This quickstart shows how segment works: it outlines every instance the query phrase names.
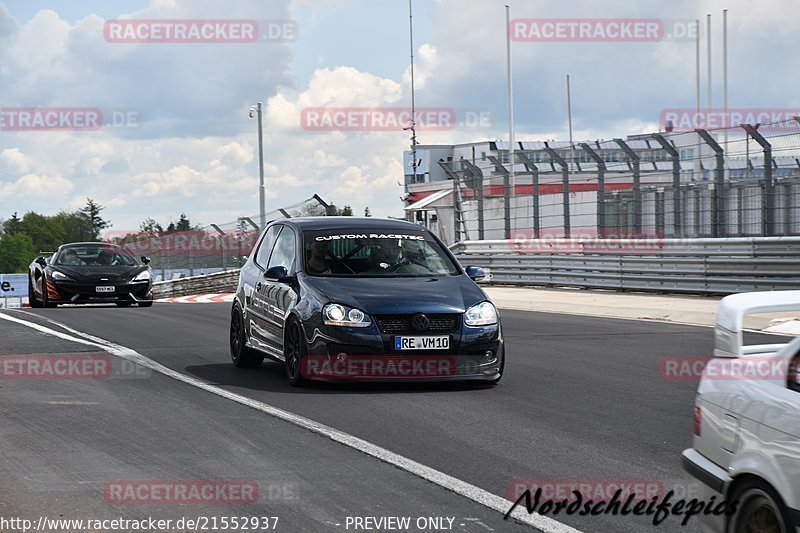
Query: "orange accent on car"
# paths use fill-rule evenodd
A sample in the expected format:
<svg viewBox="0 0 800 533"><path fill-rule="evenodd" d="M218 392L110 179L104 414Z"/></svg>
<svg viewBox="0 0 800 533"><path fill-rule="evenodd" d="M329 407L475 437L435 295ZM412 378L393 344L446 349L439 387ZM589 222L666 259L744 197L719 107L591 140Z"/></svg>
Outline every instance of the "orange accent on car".
<svg viewBox="0 0 800 533"><path fill-rule="evenodd" d="M48 299L53 300L58 300L61 298L60 295L55 288L55 287L50 280L46 280L47 289L47 293Z"/></svg>

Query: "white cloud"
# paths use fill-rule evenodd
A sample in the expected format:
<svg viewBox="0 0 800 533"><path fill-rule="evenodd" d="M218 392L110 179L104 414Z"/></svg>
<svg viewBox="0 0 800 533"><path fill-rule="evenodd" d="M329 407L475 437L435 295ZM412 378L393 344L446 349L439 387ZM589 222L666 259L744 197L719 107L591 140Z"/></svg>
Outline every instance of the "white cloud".
<svg viewBox="0 0 800 533"><path fill-rule="evenodd" d="M72 182L60 175L49 176L45 175L26 174L13 182L0 182L0 199L8 199L18 196L31 197L45 200L52 202L54 195L58 195L70 192L73 188Z"/></svg>
<svg viewBox="0 0 800 533"><path fill-rule="evenodd" d="M22 174L30 172L34 164L33 159L19 150L18 148L8 148L0 151L0 169L2 169L3 173L14 174Z"/></svg>
<svg viewBox="0 0 800 533"><path fill-rule="evenodd" d="M330 14L359 16L359 3L351 0L320 3L313 0L242 0L231 4L212 0L154 0L131 18L301 18L300 40L289 44L216 45L109 44L102 37L103 19L92 14L71 25L52 11L42 11L21 25L0 2L0 106L81 106L138 110L142 119L138 127L76 133L0 132L0 218L17 209L53 213L64 207L53 201L52 191L60 191L68 206L81 206L88 195L101 202L117 227L135 227L149 215L165 222L184 211L201 223L222 222L258 212L258 151L255 121L247 117L248 107L259 100L266 103L264 115L265 169L268 209L293 203L316 194L340 206L350 204L358 213L368 204L375 215L401 215L402 151L410 146L408 131L369 132L309 131L301 127L302 110L312 107L409 107L408 42L396 42L391 73L378 75L359 64L326 64L324 46L314 53L322 62L306 79L294 79L292 58L303 45L303 30ZM514 43L515 113L518 139L565 138L566 132L565 74L572 74L576 138L612 138L656 129L660 109L694 106L694 43L659 43ZM432 32L416 34L416 106L454 108L460 121L464 112L488 113L490 123L480 128L460 124L452 131L418 132L419 142L431 144L506 138L504 1L437 0L429 10L415 10L415 17L430 17ZM800 3L785 0L729 1L729 22L731 106L793 107L800 99L793 91L800 75L777 51L798 49L800 37L785 21L800 17ZM721 7L711 0L676 0L667 4L577 0L570 2L522 2L513 6L512 17L619 17L704 18L706 12L714 13L715 99L721 102ZM331 33L331 47L342 37ZM315 35L315 42L324 42L325 35Z"/></svg>
<svg viewBox="0 0 800 533"><path fill-rule="evenodd" d="M442 63L441 58L438 54L436 47L427 42L419 47L415 54L414 63L414 81L415 89L419 90L424 88L429 77L436 74ZM410 88L411 82L411 70L410 67L404 72L403 79L404 85Z"/></svg>

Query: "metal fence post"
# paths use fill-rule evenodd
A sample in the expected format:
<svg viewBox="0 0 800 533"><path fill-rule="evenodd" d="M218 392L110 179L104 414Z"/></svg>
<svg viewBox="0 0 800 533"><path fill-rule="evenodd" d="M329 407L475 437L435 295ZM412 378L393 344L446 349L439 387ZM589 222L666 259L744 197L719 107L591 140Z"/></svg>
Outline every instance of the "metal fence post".
<svg viewBox="0 0 800 533"><path fill-rule="evenodd" d="M615 138L614 140L626 154L632 163L633 175L633 181L632 185L633 189L634 213L634 234L638 235L642 233L642 201L640 175L641 171L640 166L640 156L626 143L620 138Z"/></svg>
<svg viewBox="0 0 800 533"><path fill-rule="evenodd" d="M674 238L682 237L682 223L681 208L682 204L681 197L681 173L680 156L677 150L660 134L653 134L653 138L657 141L670 157L672 164L673 182L672 180L673 194L673 226Z"/></svg>
<svg viewBox="0 0 800 533"><path fill-rule="evenodd" d="M696 133L704 140L715 153L716 165L715 173L714 204L712 223L712 237L724 237L727 233L727 226L726 197L724 173L724 150L705 129L695 129Z"/></svg>
<svg viewBox="0 0 800 533"><path fill-rule="evenodd" d="M462 159L462 163L467 167L467 171L471 174L472 178L473 188L476 192L478 211L478 240L485 240L484 199L483 184L484 178L482 170L467 159Z"/></svg>
<svg viewBox="0 0 800 533"><path fill-rule="evenodd" d="M766 197L762 203L762 216L763 222L762 231L762 235L767 236L775 235L775 195L772 168L773 163L772 154L772 145L757 131L758 125L751 125L747 124L742 126L748 135L754 139L762 148L764 155L764 196Z"/></svg>
<svg viewBox="0 0 800 533"><path fill-rule="evenodd" d="M505 168L496 156L491 156L487 156L491 163L495 166L496 170L502 174L503 178L504 213L504 239L511 239L510 204L510 174L509 170Z"/></svg>
<svg viewBox="0 0 800 533"><path fill-rule="evenodd" d="M466 224L463 218L462 205L460 198L460 179L457 172L453 171L444 161L439 161L438 164L443 170L453 181L453 185L454 233L454 238L455 242L461 242L461 235L464 234L465 240L468 240L468 236L466 228Z"/></svg>
<svg viewBox="0 0 800 533"><path fill-rule="evenodd" d="M571 235L570 212L569 194L570 196L569 185L569 172L567 163L555 150L551 148L545 142L545 150L551 159L557 163L561 168L562 175L563 215L564 236L568 239Z"/></svg>
<svg viewBox="0 0 800 533"><path fill-rule="evenodd" d="M580 143L579 145L594 161L597 166L598 172L597 210L596 216L597 236L601 237L605 237L606 233L605 206L605 176L606 166L604 160L586 143Z"/></svg>
<svg viewBox="0 0 800 533"><path fill-rule="evenodd" d="M541 238L540 216L539 176L539 170L535 163L523 152L516 152L516 154L524 165L527 171L531 173L532 177L532 192L533 214L533 224L534 236L537 240Z"/></svg>

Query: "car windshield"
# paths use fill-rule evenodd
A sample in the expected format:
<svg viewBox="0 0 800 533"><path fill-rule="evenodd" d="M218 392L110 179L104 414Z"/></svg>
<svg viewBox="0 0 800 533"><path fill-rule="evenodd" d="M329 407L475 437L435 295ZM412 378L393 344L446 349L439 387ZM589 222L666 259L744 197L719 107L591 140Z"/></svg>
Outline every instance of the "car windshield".
<svg viewBox="0 0 800 533"><path fill-rule="evenodd" d="M57 254L52 264L60 266L135 266L137 263L134 257L119 247L104 245L85 245L83 246L72 246L64 248Z"/></svg>
<svg viewBox="0 0 800 533"><path fill-rule="evenodd" d="M355 232L329 231L308 232L304 235L305 273L316 276L345 277L422 277L455 275L459 273L458 268L437 242L422 232L403 232L359 231Z"/></svg>

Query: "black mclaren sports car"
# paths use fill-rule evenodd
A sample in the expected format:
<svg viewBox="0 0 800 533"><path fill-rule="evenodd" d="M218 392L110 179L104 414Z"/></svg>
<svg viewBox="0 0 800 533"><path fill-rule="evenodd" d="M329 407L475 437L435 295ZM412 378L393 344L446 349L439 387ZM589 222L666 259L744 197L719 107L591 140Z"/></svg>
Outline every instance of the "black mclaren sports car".
<svg viewBox="0 0 800 533"><path fill-rule="evenodd" d="M91 242L64 244L49 258L42 256L36 258L29 267L28 295L31 307L54 307L61 304L114 303L120 306L138 305L142 307L149 307L153 304L152 275L148 257L142 256L140 262L126 250L118 246L106 243Z"/></svg>

